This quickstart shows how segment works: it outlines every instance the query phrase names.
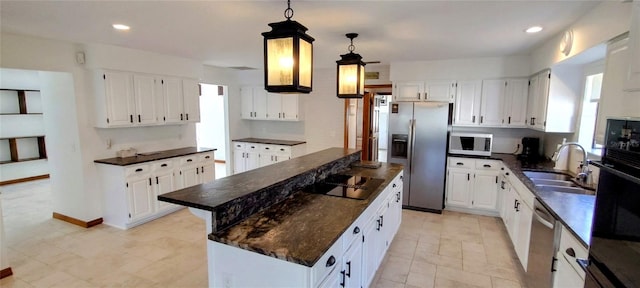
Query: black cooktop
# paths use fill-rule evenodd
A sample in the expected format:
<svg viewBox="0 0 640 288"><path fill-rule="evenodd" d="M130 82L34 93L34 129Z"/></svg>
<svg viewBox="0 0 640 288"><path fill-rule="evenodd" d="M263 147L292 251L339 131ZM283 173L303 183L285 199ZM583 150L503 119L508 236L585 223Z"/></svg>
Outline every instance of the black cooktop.
<svg viewBox="0 0 640 288"><path fill-rule="evenodd" d="M347 175L337 174L329 176L324 180L306 187L302 190L305 192L317 194L321 194L339 197L363 200L368 198L372 192L384 182L385 180L368 177Z"/></svg>

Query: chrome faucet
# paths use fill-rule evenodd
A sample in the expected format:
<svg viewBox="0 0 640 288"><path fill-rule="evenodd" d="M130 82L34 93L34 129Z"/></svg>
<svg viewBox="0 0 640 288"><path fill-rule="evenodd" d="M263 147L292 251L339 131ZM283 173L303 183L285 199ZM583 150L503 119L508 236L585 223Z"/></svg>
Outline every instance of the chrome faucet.
<svg viewBox="0 0 640 288"><path fill-rule="evenodd" d="M576 146L582 150L583 154L583 159L582 163L579 167L580 171L576 177L583 183L587 184L591 184L591 171L588 167L588 162L587 153L583 146L576 142L566 142L559 147L555 155L552 159L554 162L558 160L560 153L565 147L572 146Z"/></svg>

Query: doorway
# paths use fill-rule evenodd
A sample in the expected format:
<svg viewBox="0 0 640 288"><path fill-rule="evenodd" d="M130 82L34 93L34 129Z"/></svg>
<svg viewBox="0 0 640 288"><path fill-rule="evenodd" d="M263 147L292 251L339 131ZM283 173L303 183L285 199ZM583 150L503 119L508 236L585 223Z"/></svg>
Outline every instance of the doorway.
<svg viewBox="0 0 640 288"><path fill-rule="evenodd" d="M225 121L225 102L228 89L227 86L202 83L200 83L201 91L199 99L200 103L200 112L201 118L199 123L196 123L196 135L197 147L216 148L215 157L215 170L216 178L220 178L227 175L226 162L226 151L227 135Z"/></svg>
<svg viewBox="0 0 640 288"><path fill-rule="evenodd" d="M365 93L363 98L359 99L345 99L345 106L344 141L344 148L358 149L362 150L362 161L386 161L386 131L387 120L381 120L381 111L383 103L388 103L392 88L391 84L384 84L382 85L365 85ZM384 159L379 159L380 151L380 144L384 149L383 153ZM383 140L385 144L381 144Z"/></svg>

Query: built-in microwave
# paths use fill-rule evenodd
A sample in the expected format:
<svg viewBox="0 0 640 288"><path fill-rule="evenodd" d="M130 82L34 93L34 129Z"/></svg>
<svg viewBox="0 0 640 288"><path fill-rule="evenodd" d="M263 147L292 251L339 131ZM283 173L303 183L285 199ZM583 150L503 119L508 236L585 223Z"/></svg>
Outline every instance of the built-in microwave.
<svg viewBox="0 0 640 288"><path fill-rule="evenodd" d="M452 154L473 155L482 156L491 156L492 150L493 134L473 133L467 133L453 132L450 134L449 153Z"/></svg>

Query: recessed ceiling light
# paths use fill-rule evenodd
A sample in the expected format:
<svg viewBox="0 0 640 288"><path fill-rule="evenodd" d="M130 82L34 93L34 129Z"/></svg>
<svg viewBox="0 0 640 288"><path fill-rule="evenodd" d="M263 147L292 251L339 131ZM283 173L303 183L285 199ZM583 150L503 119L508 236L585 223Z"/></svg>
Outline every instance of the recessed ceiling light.
<svg viewBox="0 0 640 288"><path fill-rule="evenodd" d="M530 33L535 33L539 32L543 30L543 28L539 26L534 26L527 28L525 31L525 32Z"/></svg>
<svg viewBox="0 0 640 288"><path fill-rule="evenodd" d="M117 30L130 30L130 27L126 25L122 24L113 24L112 27Z"/></svg>

